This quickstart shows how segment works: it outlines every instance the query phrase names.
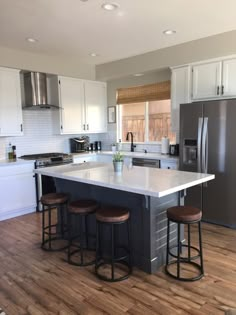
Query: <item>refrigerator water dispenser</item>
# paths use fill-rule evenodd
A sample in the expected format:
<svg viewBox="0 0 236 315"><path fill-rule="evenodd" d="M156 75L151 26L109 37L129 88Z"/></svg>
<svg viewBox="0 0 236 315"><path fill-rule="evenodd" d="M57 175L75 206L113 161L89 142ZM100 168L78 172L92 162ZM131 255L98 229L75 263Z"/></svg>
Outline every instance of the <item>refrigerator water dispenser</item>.
<svg viewBox="0 0 236 315"><path fill-rule="evenodd" d="M185 164L192 165L196 165L197 163L197 140L195 139L184 139L183 154L183 163Z"/></svg>

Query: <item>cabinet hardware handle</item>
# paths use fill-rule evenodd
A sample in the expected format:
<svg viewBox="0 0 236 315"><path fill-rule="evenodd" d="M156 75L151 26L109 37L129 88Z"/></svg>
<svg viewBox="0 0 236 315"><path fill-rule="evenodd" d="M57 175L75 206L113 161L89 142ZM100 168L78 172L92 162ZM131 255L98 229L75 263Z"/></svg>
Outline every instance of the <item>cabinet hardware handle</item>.
<svg viewBox="0 0 236 315"><path fill-rule="evenodd" d="M85 124L83 124L83 130L85 130Z"/></svg>
<svg viewBox="0 0 236 315"><path fill-rule="evenodd" d="M21 132L23 132L23 124L20 125Z"/></svg>
<svg viewBox="0 0 236 315"><path fill-rule="evenodd" d="M224 85L222 85L221 89L221 93L223 96L224 92Z"/></svg>
<svg viewBox="0 0 236 315"><path fill-rule="evenodd" d="M87 124L87 130L89 130L89 124Z"/></svg>
<svg viewBox="0 0 236 315"><path fill-rule="evenodd" d="M63 127L61 124L61 129L62 131Z"/></svg>
<svg viewBox="0 0 236 315"><path fill-rule="evenodd" d="M219 92L220 88L221 87L217 86L217 95L219 95Z"/></svg>

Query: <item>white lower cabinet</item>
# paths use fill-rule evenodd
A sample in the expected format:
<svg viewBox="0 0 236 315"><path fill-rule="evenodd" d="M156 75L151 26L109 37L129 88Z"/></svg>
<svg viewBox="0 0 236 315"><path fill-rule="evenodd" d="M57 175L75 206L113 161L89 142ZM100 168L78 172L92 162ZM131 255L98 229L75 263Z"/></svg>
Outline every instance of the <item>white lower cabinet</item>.
<svg viewBox="0 0 236 315"><path fill-rule="evenodd" d="M177 159L176 161L162 160L161 159L161 163L160 168L163 169L169 169L178 170L179 166Z"/></svg>
<svg viewBox="0 0 236 315"><path fill-rule="evenodd" d="M82 157L83 156L74 156L73 159L73 163L84 163L86 162L97 161L97 156L96 154L92 156L86 156L86 155Z"/></svg>
<svg viewBox="0 0 236 315"><path fill-rule="evenodd" d="M35 180L33 172L34 165L29 163L25 165L17 165L1 166L0 169L0 221L36 211L36 193Z"/></svg>

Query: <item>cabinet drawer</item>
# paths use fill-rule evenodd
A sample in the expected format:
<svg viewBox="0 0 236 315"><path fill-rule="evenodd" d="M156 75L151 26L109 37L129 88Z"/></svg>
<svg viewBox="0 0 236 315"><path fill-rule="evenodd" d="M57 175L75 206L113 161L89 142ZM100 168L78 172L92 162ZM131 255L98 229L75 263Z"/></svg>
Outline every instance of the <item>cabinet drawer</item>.
<svg viewBox="0 0 236 315"><path fill-rule="evenodd" d="M165 161L161 160L161 169L171 169L178 170L178 162L173 162Z"/></svg>

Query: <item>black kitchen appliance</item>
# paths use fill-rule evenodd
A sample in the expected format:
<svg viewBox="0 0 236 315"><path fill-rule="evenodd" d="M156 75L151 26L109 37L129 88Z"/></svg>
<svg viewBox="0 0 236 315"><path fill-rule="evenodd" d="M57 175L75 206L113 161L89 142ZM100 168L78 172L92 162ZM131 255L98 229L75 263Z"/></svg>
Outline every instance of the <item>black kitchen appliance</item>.
<svg viewBox="0 0 236 315"><path fill-rule="evenodd" d="M94 143L95 151L101 151L101 141L95 141Z"/></svg>
<svg viewBox="0 0 236 315"><path fill-rule="evenodd" d="M179 144L174 144L173 146L173 144L169 146L169 154L174 156L178 156L179 154Z"/></svg>
<svg viewBox="0 0 236 315"><path fill-rule="evenodd" d="M82 138L71 138L70 141L70 145L71 153L78 153L85 152L86 150L87 143L85 138L81 137Z"/></svg>

